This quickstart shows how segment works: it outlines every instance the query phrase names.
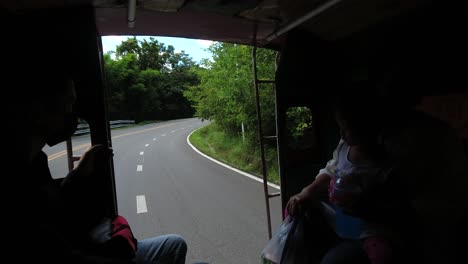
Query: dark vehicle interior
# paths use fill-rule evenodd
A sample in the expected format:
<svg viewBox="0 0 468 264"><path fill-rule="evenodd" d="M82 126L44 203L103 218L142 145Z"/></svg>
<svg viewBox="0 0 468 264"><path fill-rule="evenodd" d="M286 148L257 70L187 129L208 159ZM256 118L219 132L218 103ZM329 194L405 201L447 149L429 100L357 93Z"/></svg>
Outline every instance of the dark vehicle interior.
<svg viewBox="0 0 468 264"><path fill-rule="evenodd" d="M390 97L395 113L407 109L417 109L445 123L454 130L461 145L451 149L460 152L461 158L452 158L437 146L445 146L443 140L430 135L421 124L418 141L425 148L418 150L424 160L417 164L411 174L422 173L409 180L412 189L422 181L424 186L420 187L416 204L432 220L427 222L427 255L422 263L449 263L463 254L462 242L466 239L466 224L468 176L463 168L450 175L444 175L450 165L467 167L468 139L468 37L468 5L465 1L389 0L315 0L311 1L255 0L230 1L204 0L68 0L24 1L2 1L1 10L7 33L40 36L47 36L40 39L42 46L63 44L61 49L76 80L77 112L90 124L92 144L112 145L106 112L106 90L103 70L101 37L112 35L150 35L203 39L249 45L276 50L279 54L275 79L276 91L277 141L279 156L282 207L286 206L288 199L313 180L313 175L326 164L339 139L339 132L333 116L332 104L342 89L356 88L358 83L372 83L375 92ZM301 149L290 148L287 141L286 112L290 107L307 106L313 115L313 144ZM103 180L108 188L102 191L107 215L117 211L112 158L102 169ZM440 199L455 203L438 213ZM26 46L17 44L16 53ZM417 120L406 123L418 127ZM433 164L442 164L439 169L433 169ZM426 171L432 171L430 178Z"/></svg>

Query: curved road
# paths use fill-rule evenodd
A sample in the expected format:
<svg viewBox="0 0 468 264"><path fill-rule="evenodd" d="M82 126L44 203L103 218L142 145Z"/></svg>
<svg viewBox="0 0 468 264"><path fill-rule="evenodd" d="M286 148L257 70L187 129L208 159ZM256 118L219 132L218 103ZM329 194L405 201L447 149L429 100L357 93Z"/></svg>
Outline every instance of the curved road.
<svg viewBox="0 0 468 264"><path fill-rule="evenodd" d="M187 136L194 130L208 123L195 119L182 119L112 131L116 184L119 212L128 219L137 237L141 239L158 235L172 233L179 234L186 239L188 246L187 264L198 261L213 264L247 263L260 264L260 253L268 240L265 208L262 184L213 162L194 151L187 143ZM62 144L51 148L46 148L53 177L63 177L67 169L65 156L61 154L66 147ZM274 233L281 221L280 197L270 199ZM73 138L74 154L81 154L89 144L89 136L81 136ZM271 188L271 192L279 191Z"/></svg>

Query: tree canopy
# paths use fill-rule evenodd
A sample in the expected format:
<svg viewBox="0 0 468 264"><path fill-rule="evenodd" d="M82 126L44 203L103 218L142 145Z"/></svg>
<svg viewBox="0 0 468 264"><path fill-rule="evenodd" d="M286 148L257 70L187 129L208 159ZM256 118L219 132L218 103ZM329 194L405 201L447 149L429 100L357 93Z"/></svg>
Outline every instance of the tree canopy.
<svg viewBox="0 0 468 264"><path fill-rule="evenodd" d="M172 45L167 46L152 37L147 40L139 40L134 37L126 40L116 47L116 51L104 54L105 72L109 94L109 113L112 119L134 119L135 121L191 117L194 111L189 102L182 94L190 86L197 85L200 81L195 69L199 67L185 51L176 52Z"/></svg>
<svg viewBox="0 0 468 264"><path fill-rule="evenodd" d="M240 133L241 123L247 128L247 132L253 136L255 135L257 121L255 101L255 92L253 84L252 57L252 47L248 46L226 43L216 43L211 45L208 49L212 55L212 60L203 60L203 67L193 69L200 77L200 83L189 87L190 88L183 93L193 104L196 111L195 115L203 119L214 120L226 133ZM274 122L274 87L268 84L265 84L260 87L261 108L265 134L272 132L275 127ZM274 79L274 71L275 51L264 49L259 49L257 53L257 62L260 79Z"/></svg>

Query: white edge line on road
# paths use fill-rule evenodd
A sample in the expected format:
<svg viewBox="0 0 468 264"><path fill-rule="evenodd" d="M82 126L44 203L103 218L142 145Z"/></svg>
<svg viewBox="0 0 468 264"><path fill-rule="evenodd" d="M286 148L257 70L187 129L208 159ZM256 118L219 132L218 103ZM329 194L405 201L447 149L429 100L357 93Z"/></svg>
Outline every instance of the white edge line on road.
<svg viewBox="0 0 468 264"><path fill-rule="evenodd" d="M144 170L143 169L143 166L141 165L137 165L137 172L140 171Z"/></svg>
<svg viewBox="0 0 468 264"><path fill-rule="evenodd" d="M146 202L145 196L143 195L137 195L136 198L137 214L141 213L145 213L148 212Z"/></svg>
<svg viewBox="0 0 468 264"><path fill-rule="evenodd" d="M187 142L190 147L199 154L204 157L218 164L236 172L256 181L263 183L263 179L245 172L230 166L215 159L208 156L200 151L191 144L189 140L190 136L196 131L203 127L200 127L191 132L187 137ZM280 186L277 185L270 182L267 182L268 186L275 188L279 190L280 190Z"/></svg>

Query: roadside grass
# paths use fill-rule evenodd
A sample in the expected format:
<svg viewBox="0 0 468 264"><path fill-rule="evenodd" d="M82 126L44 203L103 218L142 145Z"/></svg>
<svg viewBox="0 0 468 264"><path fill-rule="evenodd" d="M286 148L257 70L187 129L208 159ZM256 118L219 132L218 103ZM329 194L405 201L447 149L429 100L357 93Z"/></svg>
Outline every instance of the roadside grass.
<svg viewBox="0 0 468 264"><path fill-rule="evenodd" d="M189 139L192 144L203 153L215 159L241 170L262 178L262 169L260 151L258 145L254 143L244 142L241 135L236 136L228 135L219 128L215 122L193 132ZM267 175L268 181L279 185L278 163L277 152L275 147L265 145L265 157L267 168Z"/></svg>

